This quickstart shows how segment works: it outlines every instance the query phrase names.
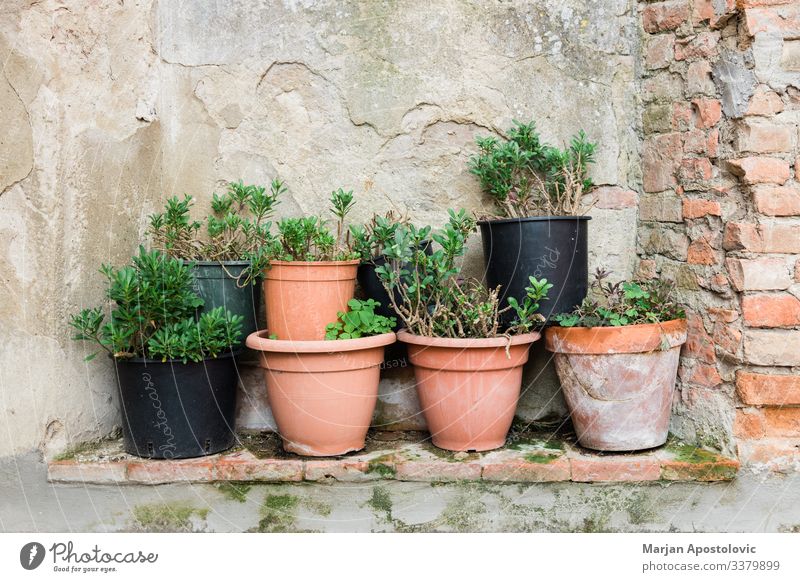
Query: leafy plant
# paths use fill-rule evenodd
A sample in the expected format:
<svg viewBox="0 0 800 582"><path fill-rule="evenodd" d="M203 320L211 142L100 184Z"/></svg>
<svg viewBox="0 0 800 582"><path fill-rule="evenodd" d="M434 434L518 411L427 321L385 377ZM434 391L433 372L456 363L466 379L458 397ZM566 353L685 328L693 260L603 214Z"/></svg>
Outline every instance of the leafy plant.
<svg viewBox="0 0 800 582"><path fill-rule="evenodd" d="M584 204L584 196L594 186L587 174L589 165L594 162L596 143L590 142L582 130L572 137L569 146L563 150L543 143L533 121L526 124L515 120L506 139L499 139L493 136L475 138L480 152L469 160L470 172L477 176L484 191L492 197L503 217L524 217L534 215L566 216L580 214L588 210L594 203Z"/></svg>
<svg viewBox="0 0 800 582"><path fill-rule="evenodd" d="M69 324L75 331L72 340L93 341L116 358L139 357L199 361L219 354L238 345L243 318L217 308L195 319L196 310L203 305L202 299L194 293L191 265L156 250L147 251L141 246L138 255L133 257L131 265L117 269L105 264L100 270L108 281L106 296L113 305L108 323L103 307L85 309L71 317ZM96 353L86 357L92 360Z"/></svg>
<svg viewBox="0 0 800 582"><path fill-rule="evenodd" d="M338 320L327 325L325 339L331 340L342 339L352 339L392 332L397 320L393 317L386 317L375 313L375 309L381 304L373 299L362 300L352 298L348 303L349 310L345 312L338 312Z"/></svg>
<svg viewBox="0 0 800 582"><path fill-rule="evenodd" d="M272 225L267 219L272 215L281 195L287 191L285 183L277 178L271 182L269 189L255 185L245 185L242 181L229 183L227 192L221 195L214 193L211 202L212 213L203 221L191 220L190 213L194 198L186 194L182 200L173 196L167 200L164 211L150 216L149 232L155 248L179 259L219 261L248 260L262 248L273 244L273 236L270 231ZM245 270L245 280L254 282L258 273L251 270ZM205 238L200 234L204 221L207 228Z"/></svg>
<svg viewBox="0 0 800 582"><path fill-rule="evenodd" d="M551 285L545 281L531 280L528 295L521 306L515 302L504 307L500 306L499 289L487 289L480 281L460 278L461 267L458 261L464 255L466 240L475 227L475 221L462 210L455 212L449 209L449 222L439 231L433 233L430 227L418 228L412 225L401 225L395 230L394 238L385 248L386 264L375 269L389 294L394 308L410 333L432 337L448 337L487 338L526 332L543 319L536 311L540 300L544 298ZM506 330L501 329L501 315L513 309L517 320ZM426 251L421 243L430 239L436 243L437 248Z"/></svg>
<svg viewBox="0 0 800 582"><path fill-rule="evenodd" d="M353 243L353 249L360 257L362 261L367 262L385 253L383 248L394 239L395 233L400 226L409 223L408 218L397 214L394 210L390 210L384 215L375 214L366 225L350 225L350 232Z"/></svg>
<svg viewBox="0 0 800 582"><path fill-rule="evenodd" d="M606 281L611 272L598 268L591 283L589 293L580 306L571 313L559 314L553 317L554 321L563 327L579 326L584 327L618 326L662 322L684 318L686 313L674 300L674 283L665 280L631 281L623 281L612 283Z"/></svg>

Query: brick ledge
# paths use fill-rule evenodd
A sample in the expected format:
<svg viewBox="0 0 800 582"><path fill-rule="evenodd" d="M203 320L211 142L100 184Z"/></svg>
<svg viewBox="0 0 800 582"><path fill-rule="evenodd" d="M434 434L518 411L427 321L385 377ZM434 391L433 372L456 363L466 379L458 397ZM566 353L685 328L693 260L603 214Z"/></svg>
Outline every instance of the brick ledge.
<svg viewBox="0 0 800 582"><path fill-rule="evenodd" d="M725 481L735 478L740 461L688 445L670 445L644 453L616 454L593 453L579 447L570 439L518 435L504 448L484 453L450 453L433 448L422 433L376 433L371 433L365 451L345 456L315 459L303 458L282 452L275 434L242 433L240 439L244 446L218 455L187 460L151 460L134 457L123 453L121 440L109 441L47 464L49 482L71 483L151 485L172 483L232 481L273 483L309 481L314 482L361 482L387 480L432 482L481 481L494 483L563 482Z"/></svg>

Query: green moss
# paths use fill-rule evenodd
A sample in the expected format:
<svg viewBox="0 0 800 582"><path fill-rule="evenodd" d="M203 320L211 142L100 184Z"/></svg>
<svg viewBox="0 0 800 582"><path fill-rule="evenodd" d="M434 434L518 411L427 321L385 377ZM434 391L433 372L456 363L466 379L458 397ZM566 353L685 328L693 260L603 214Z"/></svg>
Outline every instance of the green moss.
<svg viewBox="0 0 800 582"><path fill-rule="evenodd" d="M695 464L708 463L713 463L719 461L719 455L710 451L687 444L680 445L674 444L668 447L668 450L674 453L677 461Z"/></svg>
<svg viewBox="0 0 800 582"><path fill-rule="evenodd" d="M225 481L216 483L217 489L229 499L243 503L246 501L248 492L249 492L252 486L248 483Z"/></svg>
<svg viewBox="0 0 800 582"><path fill-rule="evenodd" d="M375 486L372 491L372 495L367 503L378 516L379 513L384 514L378 517L385 517L389 522L393 521L392 513L393 505L389 492L384 488L380 486Z"/></svg>
<svg viewBox="0 0 800 582"><path fill-rule="evenodd" d="M294 529L296 518L296 511L300 500L296 496L287 494L279 495L270 495L266 497L261 509L261 518L259 522L257 530L260 532L287 532Z"/></svg>
<svg viewBox="0 0 800 582"><path fill-rule="evenodd" d="M307 498L303 500L302 505L311 511L320 515L324 517L328 517L332 512L332 506L328 503Z"/></svg>
<svg viewBox="0 0 800 582"><path fill-rule="evenodd" d="M136 529L151 532L185 532L192 531L191 519L193 515L205 521L209 512L208 508L197 508L181 503L174 504L155 504L136 506L133 510L134 525Z"/></svg>
<svg viewBox="0 0 800 582"><path fill-rule="evenodd" d="M560 457L556 454L541 453L537 452L535 453L526 454L524 457L525 460L532 463L545 464L550 463Z"/></svg>
<svg viewBox="0 0 800 582"><path fill-rule="evenodd" d="M108 438L78 443L70 447L63 452L53 457L52 461L61 461L72 460L80 456L90 456L95 453L99 453L104 446L116 439Z"/></svg>
<svg viewBox="0 0 800 582"><path fill-rule="evenodd" d="M394 456L391 454L385 454L370 460L367 467L367 473L376 473L383 478L394 478L396 475L396 468L390 463L394 463Z"/></svg>
<svg viewBox="0 0 800 582"><path fill-rule="evenodd" d="M512 442L507 446L508 449L517 450L527 450L531 448L536 448L554 451L563 451L565 448L564 442L559 439L544 439L531 435L515 435Z"/></svg>

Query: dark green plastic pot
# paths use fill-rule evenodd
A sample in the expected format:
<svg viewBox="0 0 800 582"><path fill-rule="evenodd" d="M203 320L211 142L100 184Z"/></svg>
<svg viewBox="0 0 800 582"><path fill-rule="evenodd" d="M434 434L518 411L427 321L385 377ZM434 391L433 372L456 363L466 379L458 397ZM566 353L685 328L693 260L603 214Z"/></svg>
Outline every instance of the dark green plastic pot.
<svg viewBox="0 0 800 582"><path fill-rule="evenodd" d="M260 278L256 283L240 286L244 279L242 272L251 264L246 261L198 261L194 267L196 286L196 291L204 301L203 312L221 306L233 313L244 317L242 328L242 338L246 338L250 334L258 330L258 317L261 293L261 283Z"/></svg>

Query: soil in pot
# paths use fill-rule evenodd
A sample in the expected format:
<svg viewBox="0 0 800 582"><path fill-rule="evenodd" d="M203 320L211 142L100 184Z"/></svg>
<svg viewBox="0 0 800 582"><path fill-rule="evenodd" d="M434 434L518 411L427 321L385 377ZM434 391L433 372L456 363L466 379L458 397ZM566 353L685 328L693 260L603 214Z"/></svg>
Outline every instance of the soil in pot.
<svg viewBox="0 0 800 582"><path fill-rule="evenodd" d="M271 334L282 340L306 341L324 339L326 325L338 319L338 312L347 310L347 302L354 296L357 271L359 260L344 261L321 261L313 262L291 261L272 261L264 276L263 289L267 322Z"/></svg>
<svg viewBox="0 0 800 582"><path fill-rule="evenodd" d="M247 337L246 345L252 349L261 352L260 363L263 368L269 401L284 447L287 451L307 456L326 456L339 455L362 449L377 401L380 369L384 354L384 347L396 341L395 333L345 340L295 341L269 339L270 330L257 332Z"/></svg>
<svg viewBox="0 0 800 582"><path fill-rule="evenodd" d="M510 341L506 338L470 339L435 338L414 335L402 330L397 338L408 345L409 356L414 368L418 396L434 445L443 449L455 451L485 451L503 446L514 417L521 388L523 365L527 362L530 345L540 337L539 332L513 336Z"/></svg>
<svg viewBox="0 0 800 582"><path fill-rule="evenodd" d="M121 400L123 441L126 452L140 457L164 459L198 457L221 452L233 446L236 440L235 430L235 413L238 376L233 355L229 354L218 358L195 362L148 360L140 358L114 360Z"/></svg>
<svg viewBox="0 0 800 582"><path fill-rule="evenodd" d="M529 277L544 278L554 285L547 299L540 301L539 313L548 318L555 314L571 311L583 301L588 289L588 222L591 217L585 216L566 217L534 217L479 221L484 256L486 263L486 278L489 287L501 286L501 304L505 305L507 297L514 297L521 303L526 294L525 287L529 286ZM511 313L506 312L504 324L510 323Z"/></svg>
<svg viewBox="0 0 800 582"><path fill-rule="evenodd" d="M242 332L244 338L258 329L258 315L260 306L261 288L261 280L253 284L241 285L244 279L243 272L251 263L244 261L200 261L195 264L194 272L196 285L195 290L204 301L203 311L209 310L221 306L235 314L243 316Z"/></svg>
<svg viewBox="0 0 800 582"><path fill-rule="evenodd" d="M681 346L687 340L686 320L674 320L665 323L614 327L549 327L546 332L546 348L554 354L555 364L579 443L585 447L602 451L628 451L648 449L662 445L667 441L673 396Z"/></svg>

